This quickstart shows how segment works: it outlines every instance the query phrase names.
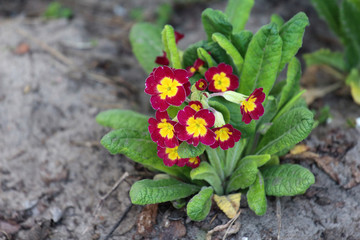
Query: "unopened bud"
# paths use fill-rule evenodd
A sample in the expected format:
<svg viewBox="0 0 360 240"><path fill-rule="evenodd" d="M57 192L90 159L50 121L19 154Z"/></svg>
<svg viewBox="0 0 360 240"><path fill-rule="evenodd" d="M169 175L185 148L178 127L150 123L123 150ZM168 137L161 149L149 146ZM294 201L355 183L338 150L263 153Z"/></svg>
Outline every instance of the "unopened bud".
<svg viewBox="0 0 360 240"><path fill-rule="evenodd" d="M215 110L214 112L213 110L213 112L215 116L215 121L214 126L215 128L220 127L224 125L225 125L225 121L223 116L221 112Z"/></svg>
<svg viewBox="0 0 360 240"><path fill-rule="evenodd" d="M227 92L223 92L222 96L228 101L238 104L242 104L240 103L243 102L248 96L241 94L237 92L231 91L225 91Z"/></svg>

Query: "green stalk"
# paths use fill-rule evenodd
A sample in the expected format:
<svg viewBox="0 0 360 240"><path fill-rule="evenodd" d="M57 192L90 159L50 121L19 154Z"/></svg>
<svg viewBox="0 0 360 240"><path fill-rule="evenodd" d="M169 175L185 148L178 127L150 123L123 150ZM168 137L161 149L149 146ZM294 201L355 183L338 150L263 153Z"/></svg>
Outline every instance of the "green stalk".
<svg viewBox="0 0 360 240"><path fill-rule="evenodd" d="M207 146L206 149L207 154L208 158L209 161L212 166L216 171L218 175L223 183L225 182L225 175L223 169L224 169L224 165L220 158L216 149L212 149L212 148Z"/></svg>

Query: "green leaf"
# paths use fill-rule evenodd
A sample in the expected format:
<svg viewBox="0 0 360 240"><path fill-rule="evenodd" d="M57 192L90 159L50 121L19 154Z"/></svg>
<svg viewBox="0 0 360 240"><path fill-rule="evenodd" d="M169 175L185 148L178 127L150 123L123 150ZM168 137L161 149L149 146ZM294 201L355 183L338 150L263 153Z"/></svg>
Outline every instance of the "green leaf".
<svg viewBox="0 0 360 240"><path fill-rule="evenodd" d="M271 155L267 154L262 154L264 155L248 155L241 159L241 161L237 166L238 169L240 167L240 163L243 162L251 161L255 162L257 167L261 167L267 163L271 159Z"/></svg>
<svg viewBox="0 0 360 240"><path fill-rule="evenodd" d="M221 180L216 172L216 171L209 163L202 161L198 167L194 169L190 172L190 176L192 180L204 180L210 184L214 189L217 194L222 195L223 193L222 181Z"/></svg>
<svg viewBox="0 0 360 240"><path fill-rule="evenodd" d="M277 26L279 30L283 25L284 23L284 20L280 15L276 14L272 14L271 17L271 23L275 23Z"/></svg>
<svg viewBox="0 0 360 240"><path fill-rule="evenodd" d="M146 167L150 168L167 173L170 175L179 177L185 180L189 178L190 168L174 166L170 167L165 166L162 159L157 156L157 145L151 140L150 135L148 131L139 131L132 129L119 129L110 132L104 136L101 140L101 144L112 154L123 154L131 159L136 162L140 163Z"/></svg>
<svg viewBox="0 0 360 240"><path fill-rule="evenodd" d="M233 27L233 33L237 33L243 30L246 24L250 14L252 8L254 4L254 0L229 0L226 8L225 13L228 16L229 20Z"/></svg>
<svg viewBox="0 0 360 240"><path fill-rule="evenodd" d="M247 201L250 209L252 209L256 214L257 215L261 216L265 214L267 209L267 203L265 191L265 186L263 177L259 171L257 175L255 182L250 186L248 191L247 194Z"/></svg>
<svg viewBox="0 0 360 240"><path fill-rule="evenodd" d="M187 214L191 220L196 221L201 221L205 219L209 213L211 208L213 192L213 189L210 187L203 187L199 193L192 197L187 206Z"/></svg>
<svg viewBox="0 0 360 240"><path fill-rule="evenodd" d="M355 102L360 105L360 75L359 70L354 68L355 69L352 69L346 80L346 82L350 87L352 96Z"/></svg>
<svg viewBox="0 0 360 240"><path fill-rule="evenodd" d="M163 30L161 34L162 34L162 41L168 58L171 66L174 68L178 69L182 68L182 67L179 54L176 43L175 35L173 27L169 25L165 25Z"/></svg>
<svg viewBox="0 0 360 240"><path fill-rule="evenodd" d="M342 3L340 11L341 17L341 21L343 29L349 39L351 40L355 50L356 50L356 53L351 53L358 56L360 56L360 24L359 26L360 18L360 10L357 6L357 5L353 3L353 1L348 0L344 0Z"/></svg>
<svg viewBox="0 0 360 240"><path fill-rule="evenodd" d="M230 121L230 113L227 107L220 103L216 101L210 101L212 100L208 101L208 104L216 110L222 113L222 114L224 118L225 123L229 123Z"/></svg>
<svg viewBox="0 0 360 240"><path fill-rule="evenodd" d="M132 28L130 32L130 40L132 47L133 52L140 64L147 73L151 73L153 69L158 66L155 62L156 57L162 55L162 49L161 30L160 28L151 24L147 23L136 23Z"/></svg>
<svg viewBox="0 0 360 240"><path fill-rule="evenodd" d="M185 68L193 65L198 57L197 49L205 44L205 41L200 41L191 45L184 51L183 56L183 65Z"/></svg>
<svg viewBox="0 0 360 240"><path fill-rule="evenodd" d="M220 177L221 181L223 181L225 180L224 171L223 173L224 166L224 162L225 158L221 158L223 154L218 149L214 149L208 146L206 147L206 151L208 158L209 163L210 161L211 166L215 168L215 172L216 171L218 176Z"/></svg>
<svg viewBox="0 0 360 240"><path fill-rule="evenodd" d="M96 122L101 125L107 127L109 127L115 129L124 128L128 128L141 131L146 131L148 128L148 121L149 117L145 115L129 110L111 109L113 110L109 110L99 113L96 117Z"/></svg>
<svg viewBox="0 0 360 240"><path fill-rule="evenodd" d="M309 20L305 13L300 12L284 24L281 28L279 33L281 38L283 42L281 60L279 68L279 73L283 69L288 62L295 56L299 49L302 45L302 39L305 31L305 27L309 25Z"/></svg>
<svg viewBox="0 0 360 240"><path fill-rule="evenodd" d="M288 66L287 73L286 85L282 88L281 94L278 106L278 109L281 109L293 96L299 92L300 88L301 68L301 66L299 60L295 57L293 57Z"/></svg>
<svg viewBox="0 0 360 240"><path fill-rule="evenodd" d="M260 129L263 125L268 123L273 119L277 112L277 102L276 100L272 95L268 96L267 100L264 106L264 115L261 117L259 119L256 123L257 129Z"/></svg>
<svg viewBox="0 0 360 240"><path fill-rule="evenodd" d="M304 54L303 57L306 63L307 67L315 65L327 65L339 70L345 72L347 68L344 59L344 54L340 52L333 52L328 49L321 49L319 50L308 54Z"/></svg>
<svg viewBox="0 0 360 240"><path fill-rule="evenodd" d="M243 58L245 58L248 47L249 44L253 36L252 32L250 31L244 30L240 32L231 36L231 40L233 44L237 49Z"/></svg>
<svg viewBox="0 0 360 240"><path fill-rule="evenodd" d="M223 63L221 62L231 65L233 68L234 66L232 59L226 54L225 50L220 47L218 43L214 42L207 42L203 47L206 51L206 52L210 53L211 57L215 60L216 63ZM217 65L218 64L214 65L217 66Z"/></svg>
<svg viewBox="0 0 360 240"><path fill-rule="evenodd" d="M186 105L185 103L181 104L183 105L177 106L170 105L167 110L168 113L170 118L172 119L176 117L178 112L183 109Z"/></svg>
<svg viewBox="0 0 360 240"><path fill-rule="evenodd" d="M207 63L208 67L212 67L217 65L216 61L215 61L209 53L203 48L198 48L197 51L198 58L199 58L205 62Z"/></svg>
<svg viewBox="0 0 360 240"><path fill-rule="evenodd" d="M309 110L305 108L299 107L286 112L280 117L273 122L273 124L267 132L260 141L256 150L256 154L275 154L286 148L290 147L306 138L310 134L314 122L313 117L313 113Z"/></svg>
<svg viewBox="0 0 360 240"><path fill-rule="evenodd" d="M303 90L289 100L284 107L281 108L280 111L278 111L276 115L273 119L273 121L275 121L285 113L296 107L295 106L299 103L299 102L302 98L301 99L302 94L304 94L306 90ZM306 105L306 103L304 107L308 107Z"/></svg>
<svg viewBox="0 0 360 240"><path fill-rule="evenodd" d="M249 159L243 158L239 163L236 169L231 176L226 189L226 193L231 193L229 192L235 191L239 189L244 189L248 187L253 184L256 179L257 173L258 172L257 163L251 159Z"/></svg>
<svg viewBox="0 0 360 240"><path fill-rule="evenodd" d="M265 189L266 195L273 196L292 196L302 194L313 184L315 183L315 178L313 174L307 169L299 165L291 164L283 164L281 165L277 165L271 166L261 170L265 183Z"/></svg>
<svg viewBox="0 0 360 240"><path fill-rule="evenodd" d="M178 149L178 153L181 158L189 158L196 157L202 154L205 150L206 146L200 143L198 143L200 144L196 147L192 145L187 143L187 142L183 142L179 145Z"/></svg>
<svg viewBox="0 0 360 240"><path fill-rule="evenodd" d="M229 149L225 151L226 155L224 171L225 173L225 177L228 177L233 173L234 169L238 163L245 147L246 145L246 139L242 138L237 142L235 143L234 147Z"/></svg>
<svg viewBox="0 0 360 240"><path fill-rule="evenodd" d="M240 86L238 90L241 94L250 95L255 88L262 87L265 94L267 95L270 91L276 79L281 56L282 41L279 35L275 24L270 24L263 27L255 34L250 43L247 51L240 81Z"/></svg>
<svg viewBox="0 0 360 240"><path fill-rule="evenodd" d="M244 61L242 57L235 47L225 36L220 33L215 33L212 35L212 39L222 47L231 58L236 67L237 70L234 72L241 72L243 64Z"/></svg>
<svg viewBox="0 0 360 240"><path fill-rule="evenodd" d="M312 3L320 17L325 20L328 24L332 31L340 37L344 36L343 35L340 22L340 15L338 1L336 0L311 0Z"/></svg>
<svg viewBox="0 0 360 240"><path fill-rule="evenodd" d="M174 179L169 179L155 180L145 179L140 181L135 182L132 186L129 193L131 200L132 204L142 205L160 203L179 199L187 197L199 191L199 187L194 185L184 183Z"/></svg>
<svg viewBox="0 0 360 240"><path fill-rule="evenodd" d="M227 37L231 37L230 36L232 32L232 26L227 19L227 17L225 14L218 10L214 10L210 8L206 8L202 13L202 22L209 41L211 41L212 34L216 32L217 32L221 33Z"/></svg>

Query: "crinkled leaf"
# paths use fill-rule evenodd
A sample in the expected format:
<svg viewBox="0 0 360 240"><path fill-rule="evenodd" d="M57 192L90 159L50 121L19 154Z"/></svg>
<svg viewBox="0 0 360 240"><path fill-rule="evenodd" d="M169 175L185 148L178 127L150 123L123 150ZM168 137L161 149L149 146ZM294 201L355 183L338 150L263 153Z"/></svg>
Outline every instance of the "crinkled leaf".
<svg viewBox="0 0 360 240"><path fill-rule="evenodd" d="M250 95L255 88L262 87L265 94L267 95L270 91L276 79L281 57L282 46L282 42L275 23L264 26L255 34L250 43L246 54L240 81L240 86L238 90L241 94Z"/></svg>
<svg viewBox="0 0 360 240"><path fill-rule="evenodd" d="M205 62L206 64L207 62L208 67L213 67L217 65L216 61L215 61L209 53L205 49L200 47L200 48L197 49L197 53L198 57L199 58Z"/></svg>
<svg viewBox="0 0 360 240"><path fill-rule="evenodd" d="M176 43L175 35L173 27L169 25L165 25L163 30L161 34L162 34L162 41L168 58L171 66L174 68L178 69L182 68L182 64L181 63L179 54Z"/></svg>
<svg viewBox="0 0 360 240"><path fill-rule="evenodd" d="M224 196L219 196L215 194L214 196L214 200L220 209L225 213L227 217L231 219L235 217L240 207L241 193L233 193L235 194L231 194Z"/></svg>
<svg viewBox="0 0 360 240"><path fill-rule="evenodd" d="M234 65L230 57L226 54L225 50L220 47L219 44L218 44L214 42L207 42L203 47L211 56L215 61L217 63L225 63L231 65L233 68L234 66ZM217 65L216 63L215 67Z"/></svg>
<svg viewBox="0 0 360 240"><path fill-rule="evenodd" d="M167 173L167 174L179 177L183 179L189 179L190 168L174 166L170 167L165 166L162 159L157 156L157 145L151 140L150 135L148 131L139 131L132 129L119 129L110 132L104 136L101 140L101 144L112 154L123 154L134 161L140 163L146 167L150 168Z"/></svg>
<svg viewBox="0 0 360 240"><path fill-rule="evenodd" d="M212 34L216 32L217 32L221 33L227 37L231 37L230 36L232 32L232 26L227 19L227 17L225 14L218 10L214 10L210 8L206 8L202 13L202 22L209 41L211 41Z"/></svg>
<svg viewBox="0 0 360 240"><path fill-rule="evenodd" d="M190 172L190 176L192 180L204 180L210 184L214 189L216 193L221 195L223 194L223 190L222 183L219 177L216 172L216 171L209 163L202 161L198 167L194 169Z"/></svg>
<svg viewBox="0 0 360 240"><path fill-rule="evenodd" d="M237 33L243 30L246 24L250 14L252 8L254 4L254 0L229 0L226 8L225 13L228 16L229 20L233 27L233 33Z"/></svg>
<svg viewBox="0 0 360 240"><path fill-rule="evenodd" d="M333 52L328 49L321 49L319 50L308 54L304 54L303 57L306 63L307 67L315 65L327 65L332 67L341 71L346 71L346 64L344 60L344 54L340 52Z"/></svg>
<svg viewBox="0 0 360 240"><path fill-rule="evenodd" d="M302 100L301 96L305 93L306 90L302 90L290 99L280 110L281 111L278 111L276 115L273 119L273 121L275 121L284 114L291 110L292 109L298 104L300 100ZM308 107L306 105L306 103L304 107Z"/></svg>
<svg viewBox="0 0 360 240"><path fill-rule="evenodd" d="M347 77L346 82L350 87L352 96L355 102L360 105L360 75L359 70L358 70L354 68Z"/></svg>
<svg viewBox="0 0 360 240"><path fill-rule="evenodd" d="M257 129L260 129L261 126L268 123L273 119L277 112L277 101L272 95L268 96L267 100L264 106L264 115L257 121L256 122Z"/></svg>
<svg viewBox="0 0 360 240"><path fill-rule="evenodd" d="M184 51L183 56L183 65L185 68L193 65L198 57L197 49L205 44L205 41L200 41L191 45Z"/></svg>
<svg viewBox="0 0 360 240"><path fill-rule="evenodd" d="M109 110L99 113L96 117L96 122L101 125L107 127L114 128L112 129L126 128L130 128L136 130L142 131L146 131L148 128L148 121L149 117L145 115L129 110L111 109L113 110Z"/></svg>
<svg viewBox="0 0 360 240"><path fill-rule="evenodd" d="M231 176L226 189L226 193L231 193L229 192L235 191L239 189L245 189L255 182L257 171L258 173L257 163L251 159L247 159L243 158L239 163L237 167Z"/></svg>
<svg viewBox="0 0 360 240"><path fill-rule="evenodd" d="M299 165L291 164L283 164L281 165L276 165L267 167L261 170L261 172L264 178L266 195L273 196L292 196L302 194L313 184L315 183L315 178L313 174L307 169Z"/></svg>
<svg viewBox="0 0 360 240"><path fill-rule="evenodd" d="M267 209L267 201L265 191L265 186L263 177L259 171L257 175L255 182L250 186L248 191L247 194L247 201L250 209L252 209L256 214L257 215L261 216L265 214Z"/></svg>
<svg viewBox="0 0 360 240"><path fill-rule="evenodd" d="M172 119L176 117L178 112L183 109L186 105L185 103L181 104L183 105L177 106L170 105L167 110L168 113L170 118Z"/></svg>
<svg viewBox="0 0 360 240"><path fill-rule="evenodd" d="M350 0L344 0L342 3L340 11L341 17L341 21L343 29L349 39L351 40L354 47L354 50L356 50L356 53L351 53L353 54L357 54L355 55L360 56L360 24L359 26L360 18L360 10L354 2Z"/></svg>
<svg viewBox="0 0 360 240"><path fill-rule="evenodd" d="M299 107L286 112L280 117L274 120L273 124L267 132L260 141L257 148L255 152L258 154L276 154L282 150L291 147L297 143L305 139L310 133L314 122L313 117L313 113L309 110L305 108Z"/></svg>
<svg viewBox="0 0 360 240"><path fill-rule="evenodd" d="M204 220L207 216L209 214L212 202L213 191L212 187L203 187L199 193L192 197L188 204L187 205L187 214L191 220L196 221L200 221Z"/></svg>
<svg viewBox="0 0 360 240"><path fill-rule="evenodd" d="M155 180L146 179L135 182L131 187L129 195L133 204L141 205L150 204L160 203L184 198L189 196L199 191L201 189L197 186L193 185L184 183L179 181L175 179L169 179Z"/></svg>
<svg viewBox="0 0 360 240"><path fill-rule="evenodd" d="M210 106L214 108L216 110L222 113L222 114L224 118L225 123L229 123L230 121L230 113L227 107L220 103L216 101L211 101L211 100L208 102Z"/></svg>
<svg viewBox="0 0 360 240"><path fill-rule="evenodd" d="M151 24L147 23L136 23L132 28L130 32L130 40L132 47L133 52L140 64L144 69L147 73L151 73L154 67L159 66L155 62L156 57L162 55L162 49L161 30L160 28Z"/></svg>
<svg viewBox="0 0 360 240"><path fill-rule="evenodd" d="M250 161L255 162L257 167L261 167L267 163L271 159L271 155L267 154L262 154L264 155L248 155L241 159L241 160L237 166L239 169L241 162L246 162Z"/></svg>
<svg viewBox="0 0 360 240"><path fill-rule="evenodd" d="M302 45L302 39L305 31L305 27L309 25L309 20L305 13L300 12L284 24L281 28L279 33L281 38L283 42L281 60L279 68L279 73L283 69L288 62L294 57Z"/></svg>
<svg viewBox="0 0 360 240"><path fill-rule="evenodd" d="M332 31L340 37L344 36L343 35L343 34L340 22L340 15L338 1L336 0L311 0L312 3L320 17L325 20L328 24Z"/></svg>
<svg viewBox="0 0 360 240"><path fill-rule="evenodd" d="M278 106L278 109L281 109L293 96L299 92L300 88L301 68L301 66L299 60L295 57L293 57L288 66L287 73L286 84L282 89L280 98Z"/></svg>
<svg viewBox="0 0 360 240"><path fill-rule="evenodd" d="M249 44L253 36L252 32L247 30L244 30L240 32L232 35L231 38L231 40L233 44L237 49L243 58L245 58L248 47Z"/></svg>
<svg viewBox="0 0 360 240"><path fill-rule="evenodd" d="M235 47L225 36L220 33L214 33L212 36L213 41L219 44L219 46L223 48L230 57L236 67L236 69L233 69L235 73L241 72L243 64L244 61L242 57Z"/></svg>
<svg viewBox="0 0 360 240"><path fill-rule="evenodd" d="M272 14L271 17L271 23L275 23L277 25L278 29L280 29L284 23L284 20L280 15L276 14Z"/></svg>
<svg viewBox="0 0 360 240"><path fill-rule="evenodd" d="M187 142L183 142L179 145L178 149L178 153L181 158L189 158L196 157L202 154L205 150L206 146L200 143L198 143L200 144L196 147L192 145L187 143Z"/></svg>
<svg viewBox="0 0 360 240"><path fill-rule="evenodd" d="M225 180L224 172L223 174L224 164L224 158L225 160L224 154L225 156L224 151L219 148L215 149L212 148L208 146L206 147L206 151L208 158L209 163L211 164L217 173L217 174L220 178L222 182L223 181Z"/></svg>

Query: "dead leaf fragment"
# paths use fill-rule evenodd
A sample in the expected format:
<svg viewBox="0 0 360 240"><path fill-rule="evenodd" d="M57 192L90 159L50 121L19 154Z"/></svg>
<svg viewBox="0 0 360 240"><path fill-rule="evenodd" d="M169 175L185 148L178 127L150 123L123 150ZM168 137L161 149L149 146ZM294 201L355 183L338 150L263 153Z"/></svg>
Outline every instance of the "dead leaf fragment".
<svg viewBox="0 0 360 240"><path fill-rule="evenodd" d="M26 43L20 43L16 48L14 52L15 54L19 55L23 55L29 52L30 48L28 44Z"/></svg>
<svg viewBox="0 0 360 240"><path fill-rule="evenodd" d="M4 232L9 235L12 235L18 232L20 228L20 227L21 226L16 223L12 221L6 221L0 220L0 232Z"/></svg>
<svg viewBox="0 0 360 240"><path fill-rule="evenodd" d="M140 214L139 214L137 222L137 232L139 235L146 236L151 235L149 234L153 231L153 227L156 223L156 219L158 210L158 204L151 204L145 206Z"/></svg>
<svg viewBox="0 0 360 240"><path fill-rule="evenodd" d="M240 207L241 193L234 193L236 194L232 194L225 196L219 196L215 194L214 197L214 199L219 208L225 213L227 217L231 219L235 217Z"/></svg>
<svg viewBox="0 0 360 240"><path fill-rule="evenodd" d="M310 149L309 148L307 145L303 144L299 144L297 145L292 149L290 150L290 154L295 155L305 152Z"/></svg>

